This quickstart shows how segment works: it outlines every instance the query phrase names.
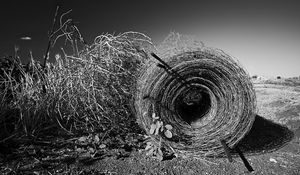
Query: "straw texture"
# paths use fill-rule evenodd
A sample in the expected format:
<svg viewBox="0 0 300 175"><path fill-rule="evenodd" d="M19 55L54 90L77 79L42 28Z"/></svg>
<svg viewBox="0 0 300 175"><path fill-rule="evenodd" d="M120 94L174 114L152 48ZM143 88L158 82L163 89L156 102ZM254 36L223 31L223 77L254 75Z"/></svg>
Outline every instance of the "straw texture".
<svg viewBox="0 0 300 175"><path fill-rule="evenodd" d="M234 147L249 131L255 118L256 100L254 89L249 76L245 70L230 56L220 50L208 48L204 47L202 43L198 42L194 42L184 45L176 39L176 44L174 44L174 34L172 39L165 40L164 49L160 48L159 56L175 71L188 83L186 84L157 65L158 62L152 59L148 61L143 72L139 76L137 84L137 90L134 103L138 122L148 133L152 121L151 117L153 113L160 117L164 124L169 124L173 126L172 133L173 137L169 139L162 135L153 137L158 140L160 136L164 145L170 148L180 156L187 157L218 156L225 153L221 144L221 140L225 141L230 148ZM169 51L173 49L173 53Z"/></svg>

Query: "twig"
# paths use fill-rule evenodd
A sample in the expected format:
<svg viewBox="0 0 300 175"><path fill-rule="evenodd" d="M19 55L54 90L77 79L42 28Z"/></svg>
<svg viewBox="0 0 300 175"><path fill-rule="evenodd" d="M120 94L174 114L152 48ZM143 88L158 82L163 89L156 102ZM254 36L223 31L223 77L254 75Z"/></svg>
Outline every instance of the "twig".
<svg viewBox="0 0 300 175"><path fill-rule="evenodd" d="M193 86L188 82L178 73L174 70L165 62L155 54L153 53L151 53L152 56L162 64L158 64L157 66L164 69L164 70L172 76L180 80L184 86L188 86L186 87L190 88Z"/></svg>
<svg viewBox="0 0 300 175"><path fill-rule="evenodd" d="M57 14L59 9L59 6L57 5L54 18L53 19L52 27L48 37L48 44L45 55L44 59L43 68L44 73L46 73L46 63L48 58L51 45L51 41L52 42L51 36L53 32L56 21ZM43 92L44 93L46 93L46 87L45 83L46 85L45 76L43 82L44 80L44 82L42 86Z"/></svg>
<svg viewBox="0 0 300 175"><path fill-rule="evenodd" d="M49 36L48 37L48 44L45 55L44 60L43 67L45 71L45 69L47 60L50 49L51 44L52 40L51 38L53 33L54 28L56 21L57 14L59 9L59 7L58 5L55 12L55 16L54 16L52 25Z"/></svg>
<svg viewBox="0 0 300 175"><path fill-rule="evenodd" d="M244 164L248 170L250 172L254 171L252 167L245 157L242 152L239 148L240 147L236 146L235 149L238 153L242 160Z"/></svg>
<svg viewBox="0 0 300 175"><path fill-rule="evenodd" d="M9 136L10 137L4 138L4 139L0 141L0 143L3 143L8 140L12 138L18 134L16 133Z"/></svg>
<svg viewBox="0 0 300 175"><path fill-rule="evenodd" d="M225 153L226 154L229 161L229 162L233 162L233 161L232 157L230 153L230 149L224 140L221 140L221 143L224 149Z"/></svg>

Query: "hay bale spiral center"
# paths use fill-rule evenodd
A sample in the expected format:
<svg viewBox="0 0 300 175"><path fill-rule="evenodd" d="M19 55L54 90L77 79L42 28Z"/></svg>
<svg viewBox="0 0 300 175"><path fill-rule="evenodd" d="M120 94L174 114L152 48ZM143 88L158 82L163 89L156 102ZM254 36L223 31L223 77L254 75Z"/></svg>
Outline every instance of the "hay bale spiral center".
<svg viewBox="0 0 300 175"><path fill-rule="evenodd" d="M185 93L180 94L180 98L179 96L175 101L175 110L181 118L182 120L186 122L192 126L196 126L198 124L197 123L201 122L201 118L205 116L209 111L211 107L211 103L210 96L208 92L200 89L191 89L193 90L189 90Z"/></svg>
<svg viewBox="0 0 300 175"><path fill-rule="evenodd" d="M196 157L199 156L218 156L224 154L221 140L226 142L229 147L233 148L249 131L255 118L256 101L255 92L249 76L239 64L228 55L223 52L215 50L202 50L186 52L164 59L167 64L183 78L188 85L164 70L152 61L138 79L138 90L135 95L135 107L137 114L138 121L143 128L149 133L153 113L160 117L164 124L169 124L173 126L172 134L173 138L167 138L161 135L163 144L171 148L180 155ZM161 140L155 136L153 136L154 139Z"/></svg>

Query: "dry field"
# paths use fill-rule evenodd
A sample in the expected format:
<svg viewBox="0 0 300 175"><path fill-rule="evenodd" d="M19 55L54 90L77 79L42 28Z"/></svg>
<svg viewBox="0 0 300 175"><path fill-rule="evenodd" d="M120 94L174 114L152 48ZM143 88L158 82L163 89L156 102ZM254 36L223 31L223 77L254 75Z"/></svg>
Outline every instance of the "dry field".
<svg viewBox="0 0 300 175"><path fill-rule="evenodd" d="M175 158L169 160L159 161L150 158L146 156L144 150L139 150L132 152L126 158L108 157L101 160L97 161L90 165L75 168L76 172L80 172L84 174L94 173L107 174L172 174L176 175L185 174L191 175L194 174L246 174L264 174L293 175L300 174L300 86L290 85L283 85L282 80L278 80L263 82L254 80L254 82L257 98L258 115L253 127L249 134L240 145L255 172L249 173L239 157L235 155L233 163L229 163L226 158L219 158L202 160ZM294 137L287 136L285 132L294 133Z"/></svg>
<svg viewBox="0 0 300 175"><path fill-rule="evenodd" d="M1 69L2 95L0 119L1 138L0 143L0 174L103 174L131 174L135 175L150 174L169 174L174 175L189 174L282 174L292 175L300 174L300 79L253 79L257 100L257 114L251 130L238 144L255 171L250 173L233 150L234 161L230 163L226 157L193 159L187 158L180 158L167 154L161 161L147 155L145 149L147 142L145 132L138 125L127 102L131 97L132 87L144 62L142 58L146 58L147 54L137 46L143 44L152 46L151 39L143 34L135 32L128 32L117 36L103 35L96 38L92 47L85 46L81 53L77 51L71 56L65 54L64 59L58 56L55 64L49 64L46 70L41 71L32 58L31 70L27 73L23 68L14 63L7 66L7 70ZM173 52L182 51L172 38L178 41L179 35L171 35L167 41L172 45L166 45L167 51ZM182 42L183 46L200 46L197 42L188 43Z"/></svg>
<svg viewBox="0 0 300 175"><path fill-rule="evenodd" d="M300 174L300 88L298 80L287 80L290 84L285 84L286 80L277 80L259 81L253 79L257 98L257 115L255 121L251 130L248 134L239 144L240 149L243 151L255 172L249 172L239 157L233 151L234 159L231 164L226 157L220 158L190 159L176 158L171 156L165 157L163 161L159 161L146 155L143 131L138 128L132 128L131 134L123 133L118 133L112 134L104 140L100 140L100 143L106 143L107 145L102 144L98 145L96 144L97 139L105 137L100 135L94 136L91 142L91 137L74 137L68 140L58 140L61 138L55 138L55 142L37 142L18 148L23 150L22 154L18 155L14 154L6 160L1 153L0 161L1 165L1 174L100 174L104 175L119 174L131 174L135 175L152 174L163 174L178 175L185 174L189 175L196 174L214 175L233 174L262 174L295 175ZM97 145L98 149L95 151L91 145ZM124 136L126 144L120 139Z"/></svg>
<svg viewBox="0 0 300 175"><path fill-rule="evenodd" d="M131 174L135 175L150 174L164 174L177 175L186 174L190 175L195 174L209 174L213 175L217 174L221 175L225 174L262 174L295 175L300 174L300 87L297 80L293 80L294 84L288 79L289 84L284 84L285 80L277 80L264 82L253 80L256 92L257 100L257 115L255 121L251 130L248 134L239 144L239 146L255 171L250 173L246 168L240 158L233 151L234 159L231 164L226 157L220 158L190 159L176 158L171 156L165 157L163 161L159 161L146 155L143 131L138 128L132 127L131 134L123 133L118 133L110 134L110 137L105 137L100 135L94 136L91 142L91 137L74 137L68 140L55 138L55 142L39 141L25 146L21 146L18 150L23 149L22 154L13 154L7 158L3 157L2 150L0 159L1 167L1 174L100 174L104 175L113 174ZM98 145L99 138L106 138L106 140L100 140L100 143L107 143ZM98 146L96 151L91 145ZM125 142L119 139L124 138Z"/></svg>

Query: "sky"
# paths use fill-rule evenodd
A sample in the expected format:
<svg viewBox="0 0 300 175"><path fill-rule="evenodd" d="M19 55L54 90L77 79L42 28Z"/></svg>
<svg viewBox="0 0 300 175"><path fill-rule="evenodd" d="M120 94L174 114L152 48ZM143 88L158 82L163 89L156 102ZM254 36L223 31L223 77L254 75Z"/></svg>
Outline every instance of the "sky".
<svg viewBox="0 0 300 175"><path fill-rule="evenodd" d="M76 21L82 35L90 45L96 36L106 33L117 34L122 32L131 31L141 32L151 37L154 43L158 44L172 31L187 35L193 35L207 46L221 49L238 60L250 75L273 77L279 76L286 77L300 76L300 1L280 0L234 0L218 0L184 0L180 1L160 0L121 0L117 1L89 0L82 1L68 0L18 0L3 0L0 9L1 30L0 35L0 56L13 55L15 46L19 47L19 53L24 63L29 62L29 51L31 51L35 59L41 59L46 51L48 39L48 32L51 27L56 5L60 5L60 14L71 9L73 10L67 17ZM24 37L31 37L31 40L24 40Z"/></svg>

